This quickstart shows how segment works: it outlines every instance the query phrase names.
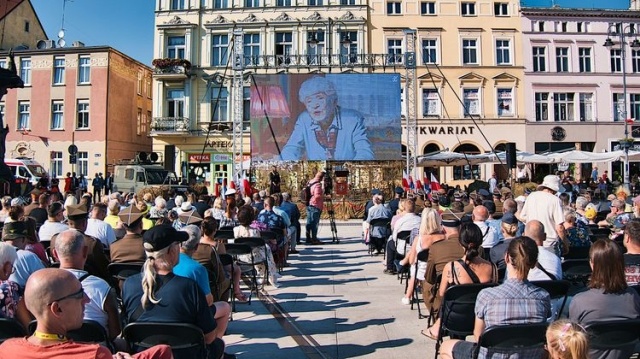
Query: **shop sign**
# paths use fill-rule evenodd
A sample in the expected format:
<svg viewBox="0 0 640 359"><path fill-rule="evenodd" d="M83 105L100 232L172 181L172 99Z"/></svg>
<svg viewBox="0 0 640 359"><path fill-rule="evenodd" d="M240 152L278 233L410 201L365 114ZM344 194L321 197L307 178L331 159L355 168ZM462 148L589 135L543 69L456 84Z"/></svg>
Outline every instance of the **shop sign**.
<svg viewBox="0 0 640 359"><path fill-rule="evenodd" d="M418 129L418 134L421 135L473 135L475 127L473 126L419 126ZM406 131L406 126L404 128Z"/></svg>
<svg viewBox="0 0 640 359"><path fill-rule="evenodd" d="M213 154L213 162L232 162L232 155L230 154Z"/></svg>
<svg viewBox="0 0 640 359"><path fill-rule="evenodd" d="M226 150L230 149L234 146L233 145L232 141L222 140L209 140L205 142L205 147L212 148L218 150Z"/></svg>
<svg viewBox="0 0 640 359"><path fill-rule="evenodd" d="M209 163L211 159L210 156L210 154L206 153L204 154L189 154L188 157L188 162L200 162Z"/></svg>

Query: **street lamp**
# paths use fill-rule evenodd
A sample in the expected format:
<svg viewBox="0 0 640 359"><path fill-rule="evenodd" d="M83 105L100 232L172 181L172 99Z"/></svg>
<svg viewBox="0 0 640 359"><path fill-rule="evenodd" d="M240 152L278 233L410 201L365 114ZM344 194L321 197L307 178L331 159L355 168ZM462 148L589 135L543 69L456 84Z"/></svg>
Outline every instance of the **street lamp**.
<svg viewBox="0 0 640 359"><path fill-rule="evenodd" d="M339 20L333 20L332 18L328 18L326 24L327 32L322 40L327 39L327 50L329 71L331 71L332 59L332 30L335 24L339 25L337 29L340 36L340 44L347 49L352 42L347 32L340 30L346 28L346 24ZM311 48L315 49L321 41L320 37L322 33L320 28L313 30L317 24L323 24L325 21L316 21L309 27L310 31L308 37L307 43ZM316 57L321 58L317 54L316 52ZM320 60L318 64L320 65Z"/></svg>
<svg viewBox="0 0 640 359"><path fill-rule="evenodd" d="M608 29L608 36L603 45L610 51L615 47L615 43L611 38L617 36L620 44L623 80L623 107L621 111L618 106L618 110L625 124L624 136L624 141L620 141L620 145L624 150L625 155L624 160L624 186L629 190L630 180L629 149L632 145L632 143L629 139L629 131L627 119L627 99L626 68L626 46L629 45L632 49L636 49L640 48L640 42L637 38L635 27L631 25L624 26L623 23L619 22L610 25ZM634 37L634 40L629 44L626 43L626 37L630 36Z"/></svg>

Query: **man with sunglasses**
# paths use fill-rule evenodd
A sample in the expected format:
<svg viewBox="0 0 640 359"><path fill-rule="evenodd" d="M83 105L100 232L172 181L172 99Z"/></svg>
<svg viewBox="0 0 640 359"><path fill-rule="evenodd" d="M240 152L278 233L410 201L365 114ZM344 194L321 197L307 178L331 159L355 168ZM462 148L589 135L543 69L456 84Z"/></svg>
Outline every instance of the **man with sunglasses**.
<svg viewBox="0 0 640 359"><path fill-rule="evenodd" d="M15 338L5 341L0 347L0 358L12 358L37 359L67 357L72 358L107 358L113 356L108 349L97 344L76 343L67 337L67 332L82 327L84 308L89 301L79 280L71 273L63 269L47 268L34 273L27 282L25 293L26 305L28 309L35 317L37 321L37 326L34 333L30 337ZM158 345L132 356L126 353L116 353L112 358L146 358L169 359L173 357L170 346Z"/></svg>

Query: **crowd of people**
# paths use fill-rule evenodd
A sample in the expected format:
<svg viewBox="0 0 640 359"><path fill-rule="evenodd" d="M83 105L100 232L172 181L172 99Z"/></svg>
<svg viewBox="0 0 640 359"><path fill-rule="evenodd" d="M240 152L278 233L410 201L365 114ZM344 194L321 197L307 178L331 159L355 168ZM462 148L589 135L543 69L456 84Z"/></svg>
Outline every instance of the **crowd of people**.
<svg viewBox="0 0 640 359"><path fill-rule="evenodd" d="M105 355L106 348L75 343L67 337L67 332L79 328L84 320L94 321L103 327L115 357L169 358L172 352L162 345L143 352L128 346L121 336L124 325L136 322L164 322L193 324L202 330L210 358L234 358L225 352L224 337L231 311L228 301L231 295L236 303L247 303L252 296L240 290L241 266L224 260L226 243L233 243L234 239L223 240L216 234L229 231L233 238L259 237L269 231L275 235L265 237L265 245L253 249L253 255L238 256L238 262L256 263L258 285L279 286L280 268L288 267L288 257L299 253L295 247L304 240L308 244L322 244L317 237L319 217L323 204L323 172L319 172L309 184L311 194L307 207L306 237L301 237L300 211L289 193L280 193L278 175L272 175L270 189L278 192L259 191L249 198L230 188L219 198L191 193L180 194L170 190L165 197L146 194L140 198L134 193L124 194L117 192L101 194L99 185L95 197L85 192L78 193L72 183L66 193L36 190L31 192L32 202L24 205L19 198L1 198L0 222L3 226L0 247L0 317L16 319L25 329L33 319L37 320L37 330L29 337L6 341L0 348L0 357L16 357L35 358L77 353L97 358ZM124 279L115 277L108 269L111 263L137 264L141 271Z"/></svg>
<svg viewBox="0 0 640 359"><path fill-rule="evenodd" d="M477 341L484 330L497 325L549 322L546 347L552 358L621 358L633 352L633 348L588 352L588 337L582 327L599 321L640 318L640 297L637 291L640 278L640 196L632 199L628 190L621 186L602 200L596 199L592 188L580 189L566 173L546 176L536 188L525 189L517 197L507 185L494 182L492 187L475 188L471 193L444 185L442 189L428 193L406 193L404 188L396 187L393 199L386 204L381 191L373 189L371 200L366 204L363 225L364 238L374 255L385 253L383 273L393 275L409 272L409 282L400 304L408 305L414 301L413 288L421 288L424 305L433 317L431 326L422 330L422 335L437 341L440 326L439 309L445 292L450 286L477 283L494 283L493 287L481 291L475 304L475 323L474 336ZM580 255L589 262L592 272L585 287L577 280L572 290L579 292L570 301L567 311L559 312L559 301L550 299L550 294L530 282L563 279L562 262ZM476 349L476 343L458 339L449 339L442 343L440 354L445 358L469 358ZM480 357L507 358L506 354L489 353L480 347ZM374 220L389 219L390 226L386 229L373 226ZM404 231L411 231L407 244L396 235ZM533 351L528 357L541 357L542 353ZM376 243L382 236L387 243Z"/></svg>

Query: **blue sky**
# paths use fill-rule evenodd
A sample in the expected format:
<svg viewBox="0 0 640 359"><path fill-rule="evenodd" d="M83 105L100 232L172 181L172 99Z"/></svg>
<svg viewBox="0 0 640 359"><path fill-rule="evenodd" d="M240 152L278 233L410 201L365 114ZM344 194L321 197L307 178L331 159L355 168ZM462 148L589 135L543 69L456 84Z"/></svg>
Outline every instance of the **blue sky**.
<svg viewBox="0 0 640 359"><path fill-rule="evenodd" d="M150 65L153 55L154 15L155 0L67 0L64 15L65 39L68 47L74 41L82 41L88 46L108 45L120 51L145 64ZM58 39L58 33L62 27L63 0L31 0L48 37L54 40Z"/></svg>

